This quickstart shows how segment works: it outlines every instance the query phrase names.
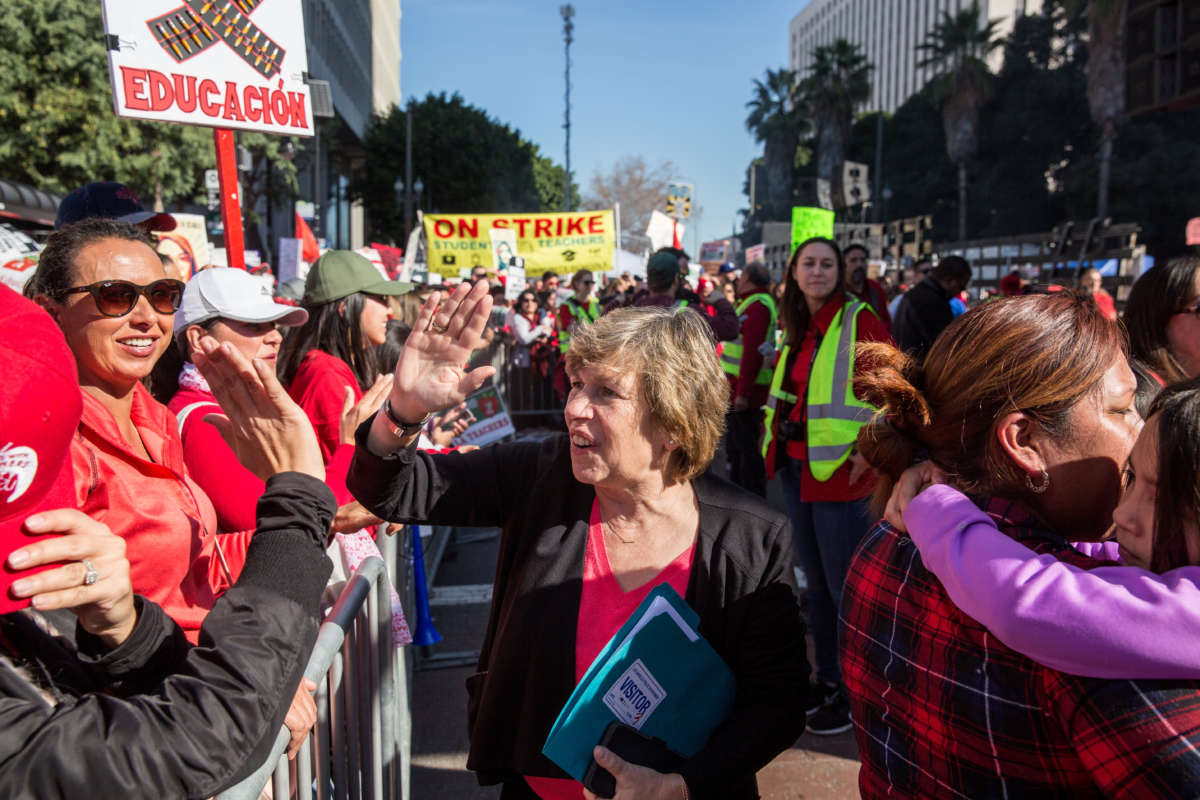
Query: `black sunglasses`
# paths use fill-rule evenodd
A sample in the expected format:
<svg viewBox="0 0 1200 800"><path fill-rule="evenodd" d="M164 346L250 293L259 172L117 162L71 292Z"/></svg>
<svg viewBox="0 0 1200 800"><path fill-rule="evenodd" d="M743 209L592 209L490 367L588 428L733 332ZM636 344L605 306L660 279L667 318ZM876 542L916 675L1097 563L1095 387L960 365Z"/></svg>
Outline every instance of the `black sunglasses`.
<svg viewBox="0 0 1200 800"><path fill-rule="evenodd" d="M98 311L104 316L113 317L120 317L132 312L140 295L146 297L154 311L163 314L174 314L181 305L185 284L179 280L169 279L161 279L146 285L139 285L128 281L118 280L105 280L88 285L63 289L60 295L87 293L91 295Z"/></svg>

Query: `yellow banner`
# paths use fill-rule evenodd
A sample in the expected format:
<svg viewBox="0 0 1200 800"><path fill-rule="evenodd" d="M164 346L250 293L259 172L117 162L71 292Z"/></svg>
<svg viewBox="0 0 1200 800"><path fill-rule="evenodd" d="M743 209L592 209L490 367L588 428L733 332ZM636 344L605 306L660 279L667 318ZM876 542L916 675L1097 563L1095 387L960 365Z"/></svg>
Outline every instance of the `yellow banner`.
<svg viewBox="0 0 1200 800"><path fill-rule="evenodd" d="M493 228L510 229L516 233L517 255L525 259L525 270L530 277L537 277L549 269L568 277L575 270L611 271L616 243L614 215L612 209L580 212L513 214L424 214L424 226L427 242L428 271L457 279L461 270L482 266L492 269L496 266L489 230Z"/></svg>

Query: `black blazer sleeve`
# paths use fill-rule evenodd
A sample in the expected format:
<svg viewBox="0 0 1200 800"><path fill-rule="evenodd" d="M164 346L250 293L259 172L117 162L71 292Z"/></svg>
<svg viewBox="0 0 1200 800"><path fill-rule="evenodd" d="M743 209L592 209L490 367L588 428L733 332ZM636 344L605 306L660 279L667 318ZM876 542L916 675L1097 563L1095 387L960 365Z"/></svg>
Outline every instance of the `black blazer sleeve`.
<svg viewBox="0 0 1200 800"><path fill-rule="evenodd" d="M804 699L808 684L805 635L794 588L791 527L781 515L775 515L766 532L745 530L739 544L750 551L748 563L766 565L750 587L725 607L725 629L717 638L722 641L720 649L735 674L737 690L732 716L715 730L704 748L679 769L688 784L690 798L756 797L752 790L754 774L781 752L792 746L805 728Z"/></svg>
<svg viewBox="0 0 1200 800"><path fill-rule="evenodd" d="M356 499L374 514L391 522L485 527L503 526L518 509L527 506L529 490L538 471L539 457L546 448L542 443L524 442L492 445L469 453L436 454L418 451L416 443L387 457L376 456L366 447L366 436L374 417L361 424L356 433L356 447L347 478L347 486Z"/></svg>
<svg viewBox="0 0 1200 800"><path fill-rule="evenodd" d="M161 629L152 638L167 651L151 646L127 663L106 665L115 674L122 672L147 686L145 692L124 699L93 692L53 707L12 693L0 697L0 782L6 797L210 797L248 775L267 758L315 641L319 598L332 567L322 549L336 506L331 490L313 478L292 473L272 477L258 507L259 524L238 583L216 602L201 628L200 645L189 650L181 662ZM165 672L152 686L144 669L157 653Z"/></svg>

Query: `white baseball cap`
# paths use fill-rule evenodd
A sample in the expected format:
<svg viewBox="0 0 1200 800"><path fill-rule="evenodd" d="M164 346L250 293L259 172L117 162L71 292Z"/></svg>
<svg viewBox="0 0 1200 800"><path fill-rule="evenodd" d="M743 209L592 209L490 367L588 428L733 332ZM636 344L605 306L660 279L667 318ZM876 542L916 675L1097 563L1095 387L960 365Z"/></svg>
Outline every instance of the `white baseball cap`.
<svg viewBox="0 0 1200 800"><path fill-rule="evenodd" d="M238 321L255 323L276 321L283 326L300 326L308 320L308 312L302 308L276 303L268 286L244 270L226 267L213 267L199 272L187 283L181 305L174 318L174 332L179 333L191 325L199 324L218 317Z"/></svg>

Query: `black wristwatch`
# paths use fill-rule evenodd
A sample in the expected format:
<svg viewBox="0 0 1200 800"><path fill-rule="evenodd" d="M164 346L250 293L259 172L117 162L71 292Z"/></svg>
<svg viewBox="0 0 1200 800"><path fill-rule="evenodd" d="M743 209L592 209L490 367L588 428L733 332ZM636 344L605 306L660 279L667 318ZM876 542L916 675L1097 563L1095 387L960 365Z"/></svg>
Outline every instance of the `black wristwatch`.
<svg viewBox="0 0 1200 800"><path fill-rule="evenodd" d="M385 422L390 432L399 439L404 439L420 431L432 416L432 412L427 413L421 420L412 423L403 421L395 414L391 407L390 398L385 400L381 410Z"/></svg>

